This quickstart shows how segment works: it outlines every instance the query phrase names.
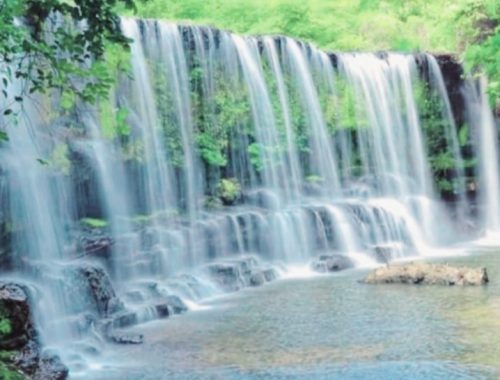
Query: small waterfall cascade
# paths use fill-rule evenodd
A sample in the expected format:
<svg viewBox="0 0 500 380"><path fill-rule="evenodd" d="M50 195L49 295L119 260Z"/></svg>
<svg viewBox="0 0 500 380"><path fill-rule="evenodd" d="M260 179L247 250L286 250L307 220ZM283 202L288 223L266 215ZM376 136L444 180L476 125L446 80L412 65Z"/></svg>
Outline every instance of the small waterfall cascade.
<svg viewBox="0 0 500 380"><path fill-rule="evenodd" d="M475 83L470 80L466 82L465 95L467 108L468 120L477 132L476 139L477 141L476 146L479 169L479 176L478 174L479 185L482 190L481 195L483 208L480 212L483 224L483 228L487 231L487 235L497 234L500 228L500 200L498 196L498 189L500 189L498 140L498 132L492 112L489 106L486 91L486 79L482 76L479 81Z"/></svg>
<svg viewBox="0 0 500 380"><path fill-rule="evenodd" d="M79 357L82 347L103 345L98 337L108 326L120 327L164 316L159 300L179 295L189 306L202 298L258 281L241 275L261 266L307 265L321 255L341 255L359 267L420 255L427 255L455 241L459 223L471 217L468 190L471 174L477 175L485 229L497 231L500 226L497 132L484 93L484 84L465 83L464 92L471 122L468 129L459 122L438 60L430 54L368 53L329 53L288 37L245 37L206 27L125 18L121 21L123 33L134 41L127 57L129 71L117 74L118 82L109 97L92 106L77 103L62 110L57 93L29 102L17 111L17 126L7 116L0 116L0 125L7 125L9 140L0 143L1 236L9 250L5 276L26 279L45 296L34 308L45 346L58 348L74 372L83 367ZM477 164L467 156L468 147L475 138ZM229 285L214 278L214 274L238 277ZM96 298L96 283L104 284ZM9 97L17 93L16 88L10 88Z"/></svg>

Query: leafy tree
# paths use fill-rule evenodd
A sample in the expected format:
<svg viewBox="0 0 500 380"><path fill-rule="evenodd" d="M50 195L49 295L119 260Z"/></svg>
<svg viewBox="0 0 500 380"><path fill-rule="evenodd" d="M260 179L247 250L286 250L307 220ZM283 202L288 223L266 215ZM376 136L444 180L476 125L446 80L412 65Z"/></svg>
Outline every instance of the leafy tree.
<svg viewBox="0 0 500 380"><path fill-rule="evenodd" d="M492 103L500 102L500 3L496 0L468 0L462 7L457 16L459 21L468 25L470 31L464 38L464 43L466 48L464 57L469 70L485 74L489 77L488 91ZM500 111L500 105L498 107Z"/></svg>
<svg viewBox="0 0 500 380"><path fill-rule="evenodd" d="M37 92L43 93L52 90L60 90L64 107L68 99L76 97L88 102L94 102L101 96L106 96L114 80L103 60L108 45L117 45L128 48L130 40L121 33L119 17L116 12L117 4L129 9L135 9L134 0L0 0L0 78L3 99L0 103L0 111L5 116L13 114L13 104L22 102L25 97ZM8 88L15 80L22 84L21 88L16 88L17 93L8 94ZM8 136L3 132L0 139L4 139Z"/></svg>

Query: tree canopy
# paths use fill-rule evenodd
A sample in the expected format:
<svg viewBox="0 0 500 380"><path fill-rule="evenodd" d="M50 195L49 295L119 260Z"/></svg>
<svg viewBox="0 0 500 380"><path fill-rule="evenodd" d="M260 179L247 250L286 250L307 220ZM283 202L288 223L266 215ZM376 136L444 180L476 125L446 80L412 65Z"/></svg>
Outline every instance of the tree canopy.
<svg viewBox="0 0 500 380"><path fill-rule="evenodd" d="M116 46L127 48L130 41L120 31L119 14L129 15L133 12L139 16L207 24L241 33L262 34L284 34L306 40L328 50L385 50L414 51L418 50L455 52L462 53L470 70L482 69L490 78L489 90L493 102L500 98L500 6L498 0L445 0L437 2L422 0L338 0L334 1L320 0L302 1L290 0L153 0L137 3L132 0L0 0L0 87L3 93L0 97L0 113L7 115L13 113L12 105L32 93L56 89L66 96L92 102L101 96L106 96L115 79L102 59L106 51ZM15 78L20 78L24 84L19 93L7 95L7 88ZM0 138L6 138L6 133L0 133Z"/></svg>
<svg viewBox="0 0 500 380"><path fill-rule="evenodd" d="M113 81L102 59L108 46L113 45L127 47L130 41L121 34L119 17L115 9L119 3L123 8L132 10L135 6L133 0L75 0L70 2L63 0L0 0L0 76L2 92L0 106L0 112L7 116L13 113L13 103L23 101L24 97L36 92L44 92L55 89L59 90L64 94L80 97L84 101L93 102L98 96L106 95ZM22 88L17 88L13 98L6 90L15 78L23 83ZM2 133L0 137L6 138L6 134Z"/></svg>

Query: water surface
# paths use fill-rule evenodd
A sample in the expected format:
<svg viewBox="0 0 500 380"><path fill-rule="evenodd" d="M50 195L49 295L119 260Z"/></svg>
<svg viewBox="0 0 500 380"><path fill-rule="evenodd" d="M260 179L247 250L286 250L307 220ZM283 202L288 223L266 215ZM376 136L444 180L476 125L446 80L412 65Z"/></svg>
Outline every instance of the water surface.
<svg viewBox="0 0 500 380"><path fill-rule="evenodd" d="M369 286L357 282L367 272L355 271L307 279L283 280L258 289L252 289L205 303L208 308L172 318L139 326L131 330L145 335L145 344L137 346L111 346L105 359L106 364L92 372L86 372L83 377L95 379L193 379L202 378L225 379L305 378L312 379L497 379L500 375L500 257L496 251L471 257L455 258L453 262L488 267L491 282L488 286L471 288L393 285Z"/></svg>

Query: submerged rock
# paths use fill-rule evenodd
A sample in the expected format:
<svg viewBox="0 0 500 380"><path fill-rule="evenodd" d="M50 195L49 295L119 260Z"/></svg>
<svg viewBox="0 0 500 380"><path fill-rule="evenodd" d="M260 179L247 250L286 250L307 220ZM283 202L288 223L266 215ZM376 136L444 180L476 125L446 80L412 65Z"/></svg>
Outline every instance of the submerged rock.
<svg viewBox="0 0 500 380"><path fill-rule="evenodd" d="M119 344L142 344L144 340L144 336L141 334L128 334L114 331L109 333L108 338L111 342Z"/></svg>
<svg viewBox="0 0 500 380"><path fill-rule="evenodd" d="M319 258L312 263L312 269L318 272L324 273L325 272L334 272L343 270L348 269L354 267L354 263L349 257L339 254L332 254L326 255L319 256Z"/></svg>
<svg viewBox="0 0 500 380"><path fill-rule="evenodd" d="M486 268L455 267L444 264L418 263L410 263L406 264L390 265L385 267L377 268L366 277L362 282L369 284L388 284L393 283L408 284L445 285L450 286L454 285L465 286L470 286L483 285L489 282Z"/></svg>

